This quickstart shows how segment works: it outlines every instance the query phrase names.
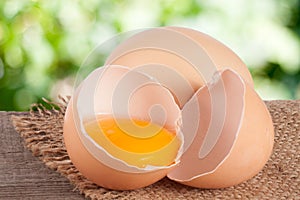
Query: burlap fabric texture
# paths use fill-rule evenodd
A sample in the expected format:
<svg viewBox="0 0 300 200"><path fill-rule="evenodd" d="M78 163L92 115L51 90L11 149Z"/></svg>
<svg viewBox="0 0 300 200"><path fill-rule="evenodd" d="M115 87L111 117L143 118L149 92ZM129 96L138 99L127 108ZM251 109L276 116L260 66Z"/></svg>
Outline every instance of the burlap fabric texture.
<svg viewBox="0 0 300 200"><path fill-rule="evenodd" d="M272 116L275 129L275 143L273 153L270 159L261 172L253 178L243 183L236 186L224 189L206 190L193 188L176 183L165 178L154 184L144 188L132 191L116 191L105 189L94 184L85 178L76 168L72 163L69 158L63 142L63 120L68 100L54 104L45 99L48 109L45 109L45 105L33 105L32 109L28 115L16 116L12 117L15 128L24 139L26 146L32 151L33 155L38 157L44 162L46 166L58 172L69 179L70 183L74 185L76 191L91 199L300 199L300 138L300 100L294 101L268 101L266 104Z"/></svg>

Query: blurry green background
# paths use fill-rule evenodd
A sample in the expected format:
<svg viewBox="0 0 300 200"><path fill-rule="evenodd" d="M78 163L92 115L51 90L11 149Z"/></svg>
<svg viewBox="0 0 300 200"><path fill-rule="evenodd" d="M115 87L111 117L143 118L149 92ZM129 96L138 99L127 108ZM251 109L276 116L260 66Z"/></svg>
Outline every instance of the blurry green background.
<svg viewBox="0 0 300 200"><path fill-rule="evenodd" d="M234 50L248 66L254 78L256 89L263 99L295 99L300 98L300 0L229 0L223 1L167 0L48 0L0 0L0 110L27 110L31 103L38 102L43 97L55 100L58 94L71 94L76 73L86 57L97 45L119 33L141 28L170 25L184 26L196 29L206 33L216 38Z"/></svg>

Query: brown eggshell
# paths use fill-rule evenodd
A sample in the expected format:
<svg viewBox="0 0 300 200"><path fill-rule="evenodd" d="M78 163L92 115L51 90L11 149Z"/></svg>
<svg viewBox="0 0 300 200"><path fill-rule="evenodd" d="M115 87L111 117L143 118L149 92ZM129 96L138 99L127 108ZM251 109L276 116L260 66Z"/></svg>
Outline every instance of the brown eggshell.
<svg viewBox="0 0 300 200"><path fill-rule="evenodd" d="M73 102L71 98L65 115L64 130L64 140L67 150L69 156L72 161L78 170L86 177L93 182L103 187L118 190L126 190L135 189L147 186L163 178L171 169L164 169L142 173L127 173L113 169L104 165L93 157L87 150L82 143L78 135L73 114Z"/></svg>
<svg viewBox="0 0 300 200"><path fill-rule="evenodd" d="M217 69L205 50L194 41L184 35L172 30L161 28L154 28L136 34L119 45L110 55L106 61L106 65L121 65L129 67L147 74L151 68L159 68L152 71L151 76L158 80L174 94L179 101L182 107L191 96L192 96L195 91L207 82ZM185 88L180 90L176 90L181 86L185 86ZM172 81L164 82L171 79L176 81Z"/></svg>
<svg viewBox="0 0 300 200"><path fill-rule="evenodd" d="M183 131L185 139L189 146L185 146L185 151L182 156L180 164L169 173L168 177L183 184L200 188L220 188L227 187L238 184L256 175L264 166L271 154L274 140L273 124L269 113L264 103L250 86L246 83L234 72L230 70L225 70L218 81L213 85L200 89L191 100L183 109ZM208 143L213 143L214 147L203 158L199 158L199 153L203 146L207 135L211 136L215 134L214 132L208 133L209 127L214 119L212 116L221 116L218 110L212 111L211 98L215 93L219 94L222 90L223 84L226 97L226 114L220 136L218 135L216 143L212 140L208 139ZM185 112L198 109L201 116L190 116L198 113ZM191 127L198 129L192 139L188 139L193 131ZM199 125L194 124L198 121ZM222 102L220 95L220 103ZM195 102L199 101L199 105Z"/></svg>
<svg viewBox="0 0 300 200"><path fill-rule="evenodd" d="M173 26L175 27L164 27L178 32L184 34L194 40L208 52L208 54L211 58L215 64L218 70L222 70L226 68L229 68L237 72L249 85L253 87L254 85L252 77L247 67L244 62L240 59L238 55L236 54L229 48L217 40L212 37L208 35L192 29L181 27L177 27Z"/></svg>
<svg viewBox="0 0 300 200"><path fill-rule="evenodd" d="M166 27L162 28L156 28L143 31L129 38L115 48L106 61L106 64L113 64L126 66L146 73L147 74L151 68L159 68L151 72L151 76L155 78L170 90L179 101L179 106L182 107L188 100L199 88L208 83L215 72L226 68L230 68L236 70L252 87L253 83L252 78L250 73L245 65L237 55L227 47L213 38L205 34L191 29L175 27ZM171 79L178 81L166 81ZM177 89L183 87L186 89Z"/></svg>

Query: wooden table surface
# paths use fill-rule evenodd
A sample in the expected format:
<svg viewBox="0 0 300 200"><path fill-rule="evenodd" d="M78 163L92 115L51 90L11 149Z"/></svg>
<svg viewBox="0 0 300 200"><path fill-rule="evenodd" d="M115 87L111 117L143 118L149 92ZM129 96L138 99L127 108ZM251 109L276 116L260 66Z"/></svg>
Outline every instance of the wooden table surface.
<svg viewBox="0 0 300 200"><path fill-rule="evenodd" d="M23 113L9 112L0 112L0 199L10 200L11 199L84 199L84 197L77 192L73 192L73 187L65 177L63 177L56 172L48 168L37 158L33 156L29 150L24 147L23 141L19 134L14 130L10 118L12 114L21 114Z"/></svg>

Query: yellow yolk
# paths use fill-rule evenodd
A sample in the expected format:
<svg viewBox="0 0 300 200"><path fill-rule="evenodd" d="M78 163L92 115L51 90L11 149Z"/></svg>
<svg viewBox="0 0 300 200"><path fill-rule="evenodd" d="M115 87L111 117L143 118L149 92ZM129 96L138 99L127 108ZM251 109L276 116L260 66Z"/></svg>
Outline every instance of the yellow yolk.
<svg viewBox="0 0 300 200"><path fill-rule="evenodd" d="M176 134L158 125L141 120L119 119L116 120L110 117L99 117L97 121L92 121L84 124L86 131L91 138L113 156L130 164L140 167L144 167L148 165L157 166L167 166L173 163L177 154L180 145L180 141L176 136Z"/></svg>
<svg viewBox="0 0 300 200"><path fill-rule="evenodd" d="M99 121L99 124L107 138L114 144L120 148L126 151L137 153L147 153L155 151L160 149L172 141L176 134L170 132L164 128L160 128L153 124L149 124L148 122L137 120L133 120L136 124L142 128L147 126L148 131L155 130L156 127L161 130L154 136L149 138L142 138L136 137L129 135L122 130L121 129L114 119L107 119ZM130 120L120 120L121 126L126 126L126 122L127 123L134 126ZM130 131L130 127L128 127L128 131Z"/></svg>

